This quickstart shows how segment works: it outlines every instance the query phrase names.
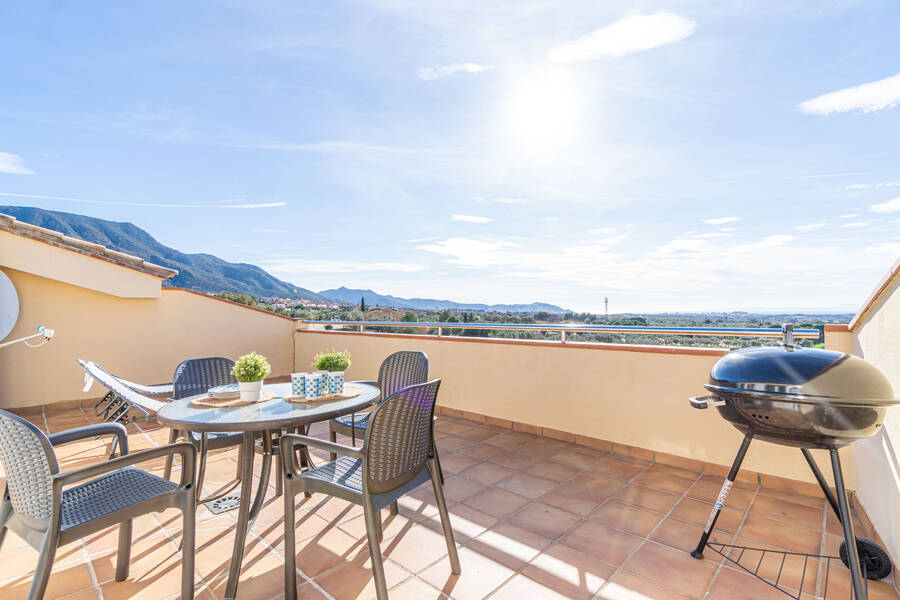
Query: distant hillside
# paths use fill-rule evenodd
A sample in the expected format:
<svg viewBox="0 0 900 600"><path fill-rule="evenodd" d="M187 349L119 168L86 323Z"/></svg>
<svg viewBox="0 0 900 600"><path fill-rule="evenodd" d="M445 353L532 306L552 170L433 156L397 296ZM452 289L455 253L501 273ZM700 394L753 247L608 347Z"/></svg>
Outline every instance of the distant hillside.
<svg viewBox="0 0 900 600"><path fill-rule="evenodd" d="M161 244L144 230L130 223L109 221L77 214L45 210L32 207L0 206L0 212L10 215L21 221L60 232L64 234L137 256L147 261L178 270L178 275L163 281L163 286L182 287L204 292L236 291L258 297L274 296L322 301L321 297L313 292L278 279L257 266L244 263L231 263L210 254L186 254Z"/></svg>
<svg viewBox="0 0 900 600"><path fill-rule="evenodd" d="M319 295L340 302L359 303L363 297L367 305L426 310L460 310L483 311L512 312L537 312L542 311L560 314L566 312L563 308L550 304L537 302L528 304L476 304L461 303L445 300L414 298L401 298L393 296L379 294L371 290L342 288L319 291Z"/></svg>

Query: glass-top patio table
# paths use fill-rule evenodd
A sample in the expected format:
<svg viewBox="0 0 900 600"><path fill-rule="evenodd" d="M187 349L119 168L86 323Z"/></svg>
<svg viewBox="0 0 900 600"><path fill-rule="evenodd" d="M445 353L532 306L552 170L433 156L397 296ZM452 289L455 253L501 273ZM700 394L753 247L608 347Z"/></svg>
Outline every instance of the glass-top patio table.
<svg viewBox="0 0 900 600"><path fill-rule="evenodd" d="M235 599L248 528L258 514L263 502L268 484L273 443L272 435L286 428L304 427L312 423L356 412L369 406L379 398L379 388L366 384L352 383L363 391L356 397L305 403L294 403L283 399L290 394L291 383L265 384L263 390L280 394L275 398L250 405L227 408L201 408L192 406L192 400L206 396L201 394L170 402L158 410L157 419L162 425L183 431L202 432L242 432L241 459L241 484L239 514L225 598ZM261 432L264 456L256 494L251 503L255 436Z"/></svg>

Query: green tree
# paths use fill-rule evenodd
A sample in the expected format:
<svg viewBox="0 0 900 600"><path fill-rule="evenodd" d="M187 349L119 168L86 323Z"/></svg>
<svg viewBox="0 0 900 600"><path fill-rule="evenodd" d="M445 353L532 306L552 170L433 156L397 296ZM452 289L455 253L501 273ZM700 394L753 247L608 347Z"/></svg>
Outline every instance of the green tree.
<svg viewBox="0 0 900 600"><path fill-rule="evenodd" d="M226 291L223 291L216 295L221 298L242 304L253 307L257 307L259 303L256 299L246 294Z"/></svg>
<svg viewBox="0 0 900 600"><path fill-rule="evenodd" d="M362 297L360 302L360 306L359 310L364 313L366 310L367 309L365 299L366 298Z"/></svg>
<svg viewBox="0 0 900 600"><path fill-rule="evenodd" d="M400 321L407 322L418 322L418 318L416 314L410 311L407 311L403 316Z"/></svg>

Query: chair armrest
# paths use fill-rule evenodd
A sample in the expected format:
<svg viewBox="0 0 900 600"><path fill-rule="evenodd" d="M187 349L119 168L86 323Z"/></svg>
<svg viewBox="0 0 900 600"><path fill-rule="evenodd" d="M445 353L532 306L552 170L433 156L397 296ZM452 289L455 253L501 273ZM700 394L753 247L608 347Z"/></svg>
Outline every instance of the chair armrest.
<svg viewBox="0 0 900 600"><path fill-rule="evenodd" d="M129 451L128 441L126 428L122 425L118 423L97 423L67 430L49 436L50 443L55 446L91 437L107 434L115 435L118 440L118 444L120 451L120 455L127 455Z"/></svg>
<svg viewBox="0 0 900 600"><path fill-rule="evenodd" d="M182 471L180 487L185 489L193 485L195 471L196 449L190 442L182 442L136 452L109 460L103 463L92 465L72 471L56 474L53 478L54 489L60 490L64 486L111 472L122 468L165 456L179 454L182 459Z"/></svg>
<svg viewBox="0 0 900 600"><path fill-rule="evenodd" d="M347 446L331 442L308 436L296 434L289 434L281 437L279 441L282 463L286 473L295 476L300 472L296 465L294 452L296 447L302 445L310 446L324 449L339 455L350 456L361 459L364 455L364 449Z"/></svg>

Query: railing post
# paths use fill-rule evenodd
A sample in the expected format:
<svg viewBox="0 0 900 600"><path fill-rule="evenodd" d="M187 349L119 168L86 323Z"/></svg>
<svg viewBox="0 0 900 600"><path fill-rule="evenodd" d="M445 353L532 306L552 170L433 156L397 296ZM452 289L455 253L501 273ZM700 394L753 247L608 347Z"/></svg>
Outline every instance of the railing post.
<svg viewBox="0 0 900 600"><path fill-rule="evenodd" d="M567 332L565 330L561 330L561 343L566 343L567 336Z"/></svg>
<svg viewBox="0 0 900 600"><path fill-rule="evenodd" d="M359 327L359 332L363 332L364 330L364 325L360 324Z"/></svg>
<svg viewBox="0 0 900 600"><path fill-rule="evenodd" d="M439 326L437 329L437 336L440 337L442 336L442 327Z"/></svg>

